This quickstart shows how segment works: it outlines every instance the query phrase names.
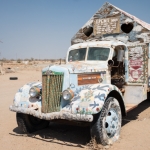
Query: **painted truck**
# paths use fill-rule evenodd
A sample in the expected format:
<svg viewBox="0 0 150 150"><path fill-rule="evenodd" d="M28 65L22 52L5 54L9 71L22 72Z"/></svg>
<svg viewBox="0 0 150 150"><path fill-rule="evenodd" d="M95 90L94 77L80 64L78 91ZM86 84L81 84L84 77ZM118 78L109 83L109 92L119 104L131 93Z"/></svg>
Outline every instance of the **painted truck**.
<svg viewBox="0 0 150 150"><path fill-rule="evenodd" d="M105 3L102 7L74 36L71 41L72 45L68 48L66 59L66 64L62 65L53 65L47 67L42 70L42 82L30 83L26 84L19 89L15 96L13 103L9 108L12 111L16 112L16 116L18 125L22 130L24 132L30 133L48 126L50 121L59 120L68 120L69 122L87 124L90 126L91 137L95 138L97 142L105 145L109 145L118 140L120 133L122 120L122 116L126 116L127 112L137 106L138 104L147 99L147 93L150 89L150 39L150 25L144 22L109 3Z"/></svg>

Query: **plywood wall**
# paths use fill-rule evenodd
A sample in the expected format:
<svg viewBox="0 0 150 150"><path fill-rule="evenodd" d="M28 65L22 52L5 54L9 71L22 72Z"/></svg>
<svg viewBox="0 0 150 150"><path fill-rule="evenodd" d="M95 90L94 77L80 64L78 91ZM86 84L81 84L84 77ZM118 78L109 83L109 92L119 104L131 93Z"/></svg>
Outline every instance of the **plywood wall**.
<svg viewBox="0 0 150 150"><path fill-rule="evenodd" d="M150 25L122 10L116 7L109 3L105 3L94 15L81 29L77 32L71 40L71 44L79 43L81 42L93 40L118 40L123 42L129 45L140 43L149 43L150 41Z"/></svg>

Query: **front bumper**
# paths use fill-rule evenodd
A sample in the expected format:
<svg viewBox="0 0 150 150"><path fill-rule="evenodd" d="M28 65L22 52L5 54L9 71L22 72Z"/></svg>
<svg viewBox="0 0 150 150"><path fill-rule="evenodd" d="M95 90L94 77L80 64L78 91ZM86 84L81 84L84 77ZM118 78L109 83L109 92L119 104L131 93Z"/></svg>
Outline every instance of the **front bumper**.
<svg viewBox="0 0 150 150"><path fill-rule="evenodd" d="M42 113L38 111L33 109L34 108L27 108L17 107L13 105L12 105L9 107L10 111L14 111L15 112L27 114L32 115L35 117L39 118L40 119L48 120L61 119L71 120L78 121L92 122L93 120L93 115L79 114L73 114L69 112L62 111L58 112L46 113Z"/></svg>

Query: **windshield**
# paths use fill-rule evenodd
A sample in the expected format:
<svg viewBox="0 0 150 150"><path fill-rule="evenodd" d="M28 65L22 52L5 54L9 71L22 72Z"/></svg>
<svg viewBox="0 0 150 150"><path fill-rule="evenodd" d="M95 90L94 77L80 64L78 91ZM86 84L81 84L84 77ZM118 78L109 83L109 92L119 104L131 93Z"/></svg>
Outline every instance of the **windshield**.
<svg viewBox="0 0 150 150"><path fill-rule="evenodd" d="M79 49L71 50L69 53L68 61L70 62L73 61L81 61L85 60L86 50L86 48L83 48Z"/></svg>
<svg viewBox="0 0 150 150"><path fill-rule="evenodd" d="M87 60L100 60L104 61L108 59L109 54L110 50L109 48L97 47L89 47L88 55Z"/></svg>

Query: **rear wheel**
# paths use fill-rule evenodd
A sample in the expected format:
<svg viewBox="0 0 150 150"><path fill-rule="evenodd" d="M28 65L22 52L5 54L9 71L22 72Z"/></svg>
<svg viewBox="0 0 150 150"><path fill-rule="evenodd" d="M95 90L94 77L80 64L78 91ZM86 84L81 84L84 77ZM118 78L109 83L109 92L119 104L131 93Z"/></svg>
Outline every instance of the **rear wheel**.
<svg viewBox="0 0 150 150"><path fill-rule="evenodd" d="M49 121L40 119L30 115L21 113L16 113L16 118L18 126L24 133L30 133L34 132L38 130L40 130L47 127L49 125Z"/></svg>
<svg viewBox="0 0 150 150"><path fill-rule="evenodd" d="M147 92L147 100L150 100L150 92Z"/></svg>
<svg viewBox="0 0 150 150"><path fill-rule="evenodd" d="M104 145L108 145L113 143L117 140L119 139L121 127L122 118L120 106L118 102L115 98L111 97L109 97L106 101L100 113L94 121L91 126L91 136L96 139L97 143Z"/></svg>

